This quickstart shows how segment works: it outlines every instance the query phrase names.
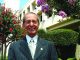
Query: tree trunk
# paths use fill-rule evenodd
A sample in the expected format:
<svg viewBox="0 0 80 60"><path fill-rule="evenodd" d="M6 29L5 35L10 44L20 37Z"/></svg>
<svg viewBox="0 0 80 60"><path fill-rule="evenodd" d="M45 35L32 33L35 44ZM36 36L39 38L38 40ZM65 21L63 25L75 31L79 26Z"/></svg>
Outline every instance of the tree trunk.
<svg viewBox="0 0 80 60"><path fill-rule="evenodd" d="M2 45L2 51L1 56L1 60L3 60L3 43Z"/></svg>
<svg viewBox="0 0 80 60"><path fill-rule="evenodd" d="M6 60L6 41L4 44L4 60Z"/></svg>

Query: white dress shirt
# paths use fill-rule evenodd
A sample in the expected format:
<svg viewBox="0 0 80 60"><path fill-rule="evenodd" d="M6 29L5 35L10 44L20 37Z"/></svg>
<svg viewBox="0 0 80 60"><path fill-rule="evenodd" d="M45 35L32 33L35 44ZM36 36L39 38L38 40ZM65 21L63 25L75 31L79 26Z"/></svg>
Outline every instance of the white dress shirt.
<svg viewBox="0 0 80 60"><path fill-rule="evenodd" d="M32 38L28 35L26 35L27 42L31 53L33 59L34 59L35 51L36 51L36 47L37 43L38 35L37 35Z"/></svg>

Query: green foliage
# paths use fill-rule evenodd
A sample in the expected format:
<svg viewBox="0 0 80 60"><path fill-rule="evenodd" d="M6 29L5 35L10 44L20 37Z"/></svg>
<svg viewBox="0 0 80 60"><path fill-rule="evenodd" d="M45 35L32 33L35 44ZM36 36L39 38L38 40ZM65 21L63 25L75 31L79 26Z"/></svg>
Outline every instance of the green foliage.
<svg viewBox="0 0 80 60"><path fill-rule="evenodd" d="M51 40L51 38L50 34L48 34L45 30L41 29L38 31L38 35L42 38L46 39L47 40Z"/></svg>
<svg viewBox="0 0 80 60"><path fill-rule="evenodd" d="M50 40L52 40L58 45L65 45L76 44L77 43L78 33L72 30L66 29L56 29L58 30L54 30L50 32L51 36L52 39Z"/></svg>
<svg viewBox="0 0 80 60"><path fill-rule="evenodd" d="M20 25L16 25L14 31L13 38L12 36L13 40L12 38L13 42L15 37L15 40L18 40L22 38L23 31L24 31L22 27Z"/></svg>
<svg viewBox="0 0 80 60"><path fill-rule="evenodd" d="M40 29L38 32L39 36L44 37L46 33L43 29Z"/></svg>
<svg viewBox="0 0 80 60"><path fill-rule="evenodd" d="M0 56L0 60L3 60L4 60L4 58L2 59L2 56ZM8 56L6 56L6 60L8 60Z"/></svg>
<svg viewBox="0 0 80 60"><path fill-rule="evenodd" d="M69 58L66 60L76 60L76 58Z"/></svg>
<svg viewBox="0 0 80 60"><path fill-rule="evenodd" d="M78 37L79 33L75 31L68 29L56 29L56 30L44 32L40 31L42 33L39 33L40 36L45 39L49 40L53 42L57 45L67 45L76 44L77 42Z"/></svg>

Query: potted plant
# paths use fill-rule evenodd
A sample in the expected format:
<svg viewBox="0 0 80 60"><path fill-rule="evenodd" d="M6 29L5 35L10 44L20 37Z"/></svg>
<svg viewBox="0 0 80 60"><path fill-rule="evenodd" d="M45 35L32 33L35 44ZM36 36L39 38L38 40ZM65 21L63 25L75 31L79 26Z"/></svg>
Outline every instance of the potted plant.
<svg viewBox="0 0 80 60"><path fill-rule="evenodd" d="M69 58L74 58L75 56L76 45L78 38L79 33L70 29L58 29L54 30L45 32L44 30L39 30L39 35L43 38L50 41L54 42L55 45L58 53L59 58L63 59L64 60L68 59Z"/></svg>
<svg viewBox="0 0 80 60"><path fill-rule="evenodd" d="M78 38L79 33L70 29L58 29L54 30L50 32L49 33L51 37L51 42L52 40L55 44L58 52L59 57L63 59L64 60L68 59L66 58L71 58L75 57L76 45Z"/></svg>

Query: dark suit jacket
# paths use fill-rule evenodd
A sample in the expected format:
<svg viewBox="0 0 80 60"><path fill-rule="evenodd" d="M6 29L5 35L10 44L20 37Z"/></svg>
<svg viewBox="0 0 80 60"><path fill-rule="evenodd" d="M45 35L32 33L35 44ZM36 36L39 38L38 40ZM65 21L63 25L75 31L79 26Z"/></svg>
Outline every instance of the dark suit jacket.
<svg viewBox="0 0 80 60"><path fill-rule="evenodd" d="M23 40L20 40L11 44L9 50L8 56L8 60L33 60L31 56L29 48L25 37ZM39 38L38 39L35 55L34 58L34 60L58 60L57 54L55 48L52 43L49 42L43 39Z"/></svg>

